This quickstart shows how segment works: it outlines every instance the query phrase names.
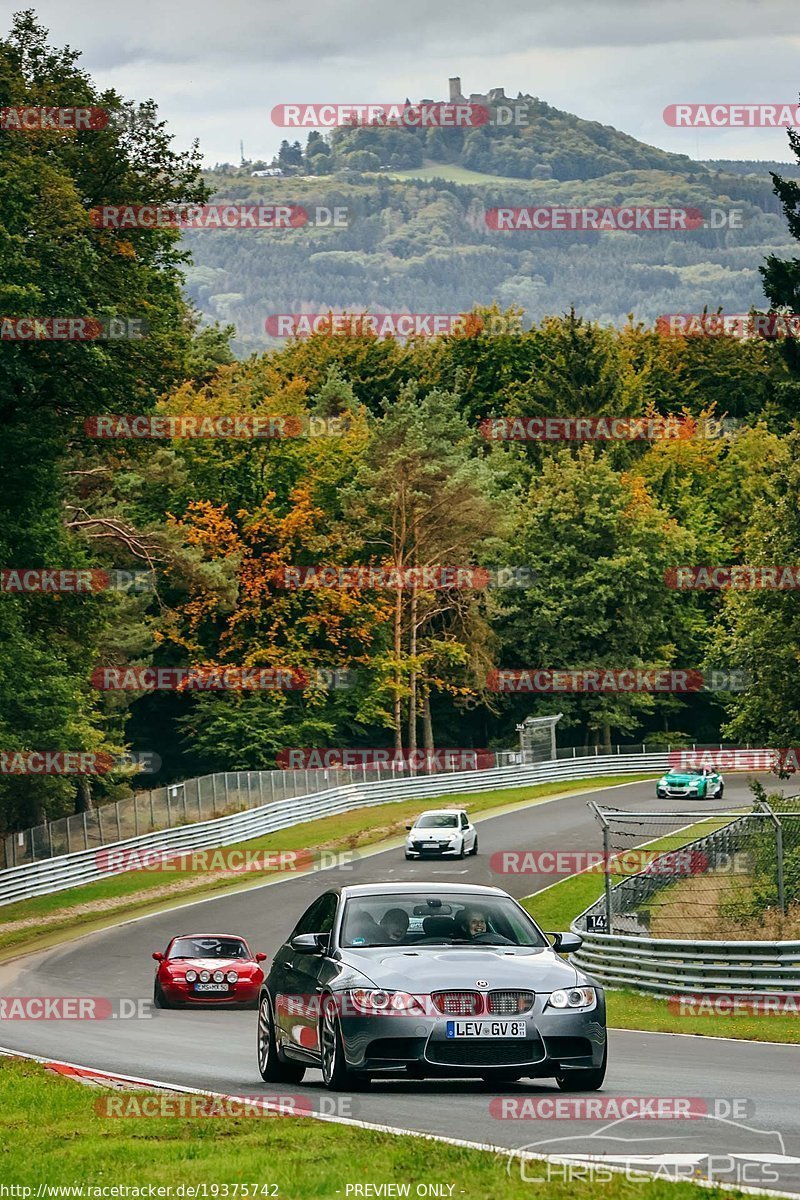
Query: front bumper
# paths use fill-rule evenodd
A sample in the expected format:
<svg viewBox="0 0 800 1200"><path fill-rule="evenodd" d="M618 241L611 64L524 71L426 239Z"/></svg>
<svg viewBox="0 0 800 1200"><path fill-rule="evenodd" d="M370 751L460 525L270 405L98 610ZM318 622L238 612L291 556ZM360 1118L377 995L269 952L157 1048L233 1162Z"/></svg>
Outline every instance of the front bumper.
<svg viewBox="0 0 800 1200"><path fill-rule="evenodd" d="M162 984L162 990L168 1001L178 1004L255 1005L258 1000L260 981L239 981L234 984L229 984L227 992L197 992L192 985L179 981Z"/></svg>
<svg viewBox="0 0 800 1200"><path fill-rule="evenodd" d="M464 844L460 841L455 843L449 842L406 842L406 855L420 858L426 858L443 857L449 855L458 856Z"/></svg>
<svg viewBox="0 0 800 1200"><path fill-rule="evenodd" d="M553 1077L562 1067L597 1068L602 1064L606 1040L604 995L598 988L598 1001L593 1009L586 1011L544 1009L545 994L537 994L533 1012L520 1017L499 1019L525 1020L526 1030L525 1038L447 1038L447 1024L454 1019L448 1016L380 1015L341 1015L341 1025L345 1057L351 1069L376 1072L411 1066L423 1074L455 1076L483 1075L495 1070L518 1070L527 1077Z"/></svg>

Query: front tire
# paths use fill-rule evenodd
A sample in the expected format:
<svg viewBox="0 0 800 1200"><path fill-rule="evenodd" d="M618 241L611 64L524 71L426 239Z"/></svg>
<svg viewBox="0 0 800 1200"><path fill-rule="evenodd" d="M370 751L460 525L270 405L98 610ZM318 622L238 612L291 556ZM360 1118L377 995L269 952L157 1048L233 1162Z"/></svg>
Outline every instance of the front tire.
<svg viewBox="0 0 800 1200"><path fill-rule="evenodd" d="M724 795L724 784L719 786L719 788L716 794L716 798L721 800Z"/></svg>
<svg viewBox="0 0 800 1200"><path fill-rule="evenodd" d="M477 855L478 851L478 839L477 835L476 835L473 847L469 854L473 855Z"/></svg>
<svg viewBox="0 0 800 1200"><path fill-rule="evenodd" d="M258 1005L259 1014L258 1019L257 1048L259 1070L263 1081L273 1083L300 1083L305 1075L305 1067L298 1063L281 1061L275 1038L274 1023L269 995L265 993L261 998Z"/></svg>
<svg viewBox="0 0 800 1200"><path fill-rule="evenodd" d="M167 1000L157 978L154 983L153 1004L154 1008L159 1009L167 1009L172 1007L170 1003Z"/></svg>
<svg viewBox="0 0 800 1200"><path fill-rule="evenodd" d="M368 1084L368 1076L354 1072L348 1067L345 1059L341 1029L335 998L329 994L323 999L319 1037L322 1075L324 1084L328 1090L335 1091L359 1090Z"/></svg>
<svg viewBox="0 0 800 1200"><path fill-rule="evenodd" d="M607 1043L604 1049L602 1062L599 1068L569 1070L560 1075L555 1075L556 1083L560 1090L567 1092L595 1091L600 1089L604 1081L607 1067Z"/></svg>

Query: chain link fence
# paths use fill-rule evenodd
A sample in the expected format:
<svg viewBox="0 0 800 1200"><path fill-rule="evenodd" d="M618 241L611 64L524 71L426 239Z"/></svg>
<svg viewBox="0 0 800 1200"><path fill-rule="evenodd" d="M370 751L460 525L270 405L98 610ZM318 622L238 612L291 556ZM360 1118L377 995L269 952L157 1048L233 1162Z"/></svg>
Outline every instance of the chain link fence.
<svg viewBox="0 0 800 1200"><path fill-rule="evenodd" d="M0 837L0 870L122 841L127 838L236 813L275 800L286 799L352 783L385 781L419 775L465 771L465 764L447 765L446 752L441 760L428 767L405 769L399 765L368 765L344 768L308 768L268 771L244 771L213 774L141 792L117 802ZM486 752L477 752L476 769L510 767L552 761L549 735L520 750L493 750L488 763ZM572 758L620 756L672 749L649 744L557 748L555 761ZM734 748L718 744L694 745L693 750Z"/></svg>
<svg viewBox="0 0 800 1200"><path fill-rule="evenodd" d="M800 940L800 799L771 797L769 801L757 800L752 812L634 813L592 806L603 829L604 899L583 915L586 931L667 939L732 940Z"/></svg>
<svg viewBox="0 0 800 1200"><path fill-rule="evenodd" d="M123 800L9 835L4 838L0 868L9 868L115 843L133 837L230 815L272 802L310 794L350 783L381 780L394 777L392 772L381 767L281 770L265 772L251 771L217 773L137 793Z"/></svg>

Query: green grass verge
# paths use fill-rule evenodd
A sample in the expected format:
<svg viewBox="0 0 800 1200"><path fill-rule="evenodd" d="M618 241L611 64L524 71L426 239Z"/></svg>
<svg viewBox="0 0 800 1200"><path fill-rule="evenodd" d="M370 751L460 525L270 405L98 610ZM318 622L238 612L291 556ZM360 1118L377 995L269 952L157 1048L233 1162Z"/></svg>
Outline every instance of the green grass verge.
<svg viewBox="0 0 800 1200"><path fill-rule="evenodd" d="M797 1015L749 1015L745 1013L726 1015L711 1015L683 1014L668 1010L666 999L625 989L615 989L607 992L607 1017L609 1025L615 1028L643 1030L654 1032L689 1034L792 1044L800 1044L800 1021Z"/></svg>
<svg viewBox="0 0 800 1200"><path fill-rule="evenodd" d="M206 1188L206 1196L235 1197L233 1185L265 1187L250 1197L278 1195L279 1200L345 1200L347 1184L408 1184L412 1196L418 1183L452 1183L452 1197L467 1200L530 1200L532 1183L523 1181L518 1164L507 1171L505 1155L456 1147L419 1138L381 1133L304 1118L186 1118L164 1117L110 1118L99 1115L94 1106L107 1095L119 1099L121 1094L84 1086L50 1073L31 1061L0 1059L0 1146L3 1152L2 1183L30 1189L33 1197L39 1185L165 1187L174 1198L180 1185ZM692 1184L655 1180L647 1185L648 1200L698 1200L707 1194ZM591 1200L598 1186L587 1180L565 1182L556 1178L547 1187L548 1200ZM619 1176L602 1189L609 1200L642 1200L642 1183ZM487 1120L475 1136L491 1139L487 1098ZM740 1194L723 1188L714 1193L724 1200ZM126 1093L124 1100L142 1099L147 1093Z"/></svg>
<svg viewBox="0 0 800 1200"><path fill-rule="evenodd" d="M602 896L604 889L604 873L598 868L572 876L522 901L523 905L543 928L566 930L573 919ZM709 833L725 824L724 820L715 821L711 818L682 831L647 842L648 851L661 852L676 849L697 838ZM618 873L612 870L610 874L612 886L626 877L622 872Z"/></svg>
<svg viewBox="0 0 800 1200"><path fill-rule="evenodd" d="M68 937L108 926L130 916L137 916L225 891L239 890L278 876L277 870L255 870L242 873L217 871L212 877L174 862L169 869L125 871L85 885L0 907L0 962L24 952L44 948ZM396 839L405 834L405 825L426 805L437 803L465 807L474 816L519 805L535 804L551 797L653 778L647 774L597 778L589 781L569 781L478 793L394 802L322 818L225 848L249 853L312 850L358 852Z"/></svg>
<svg viewBox="0 0 800 1200"><path fill-rule="evenodd" d="M608 1023L611 1027L674 1033L711 1035L715 1036L787 1043L797 1043L800 1039L800 1020L791 1014L754 1016L743 1013L730 1015L684 1015L668 1010L666 999L624 988L607 990ZM603 895L604 879L600 870L592 870L571 877L523 900L522 904L544 930L568 930L573 919ZM669 835L648 844L648 849L662 851L678 848L699 835L695 826L679 834ZM612 884L622 878L611 872ZM709 831L708 822L702 822L703 833Z"/></svg>

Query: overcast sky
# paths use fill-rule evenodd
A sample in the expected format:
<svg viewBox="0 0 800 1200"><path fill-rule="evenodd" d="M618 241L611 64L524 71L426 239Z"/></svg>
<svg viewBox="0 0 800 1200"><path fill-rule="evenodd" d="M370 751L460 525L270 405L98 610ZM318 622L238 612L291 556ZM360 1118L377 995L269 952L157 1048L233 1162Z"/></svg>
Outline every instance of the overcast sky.
<svg viewBox="0 0 800 1200"><path fill-rule="evenodd" d="M131 99L154 98L182 148L198 137L206 162L238 161L241 138L248 158L271 157L286 133L270 124L271 107L286 102L377 102L446 97L448 76L460 74L465 94L503 85L509 95L528 92L561 109L614 126L646 142L696 158L755 158L792 160L784 129L685 130L665 126L662 109L674 102L796 102L800 88L800 7L797 0L515 0L493 4L483 0L304 0L137 0L129 5L92 0L25 0L52 33L52 42L83 50L82 64L101 86L112 86Z"/></svg>

